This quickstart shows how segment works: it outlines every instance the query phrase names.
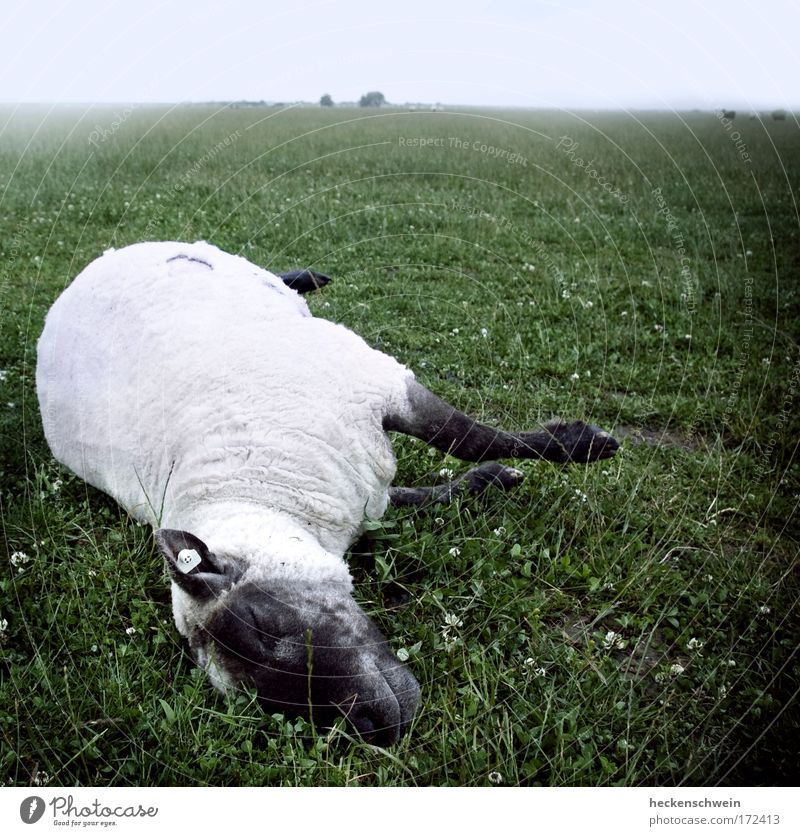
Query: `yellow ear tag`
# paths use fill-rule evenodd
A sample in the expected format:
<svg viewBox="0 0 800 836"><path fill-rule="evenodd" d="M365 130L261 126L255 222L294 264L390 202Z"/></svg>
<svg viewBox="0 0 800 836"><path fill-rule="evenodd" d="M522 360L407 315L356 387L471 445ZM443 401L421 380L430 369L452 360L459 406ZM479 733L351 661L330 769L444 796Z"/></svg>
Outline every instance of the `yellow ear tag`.
<svg viewBox="0 0 800 836"><path fill-rule="evenodd" d="M201 563L201 558L198 552L193 549L183 549L177 554L176 564L179 571L183 573L188 573L194 568Z"/></svg>

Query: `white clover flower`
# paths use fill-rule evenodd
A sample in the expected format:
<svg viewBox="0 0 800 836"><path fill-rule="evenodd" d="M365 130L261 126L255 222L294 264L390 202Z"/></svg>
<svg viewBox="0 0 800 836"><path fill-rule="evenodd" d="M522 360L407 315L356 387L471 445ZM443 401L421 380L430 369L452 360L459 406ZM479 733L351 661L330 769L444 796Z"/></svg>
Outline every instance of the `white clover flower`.
<svg viewBox="0 0 800 836"><path fill-rule="evenodd" d="M456 614L452 613L446 613L444 617L444 629L446 630L450 628L459 628L463 626L463 622Z"/></svg>
<svg viewBox="0 0 800 836"><path fill-rule="evenodd" d="M504 779L502 774L496 771L493 771L488 774L488 780L493 784L498 785L503 783Z"/></svg>
<svg viewBox="0 0 800 836"><path fill-rule="evenodd" d="M770 607L766 605L761 605L758 610L759 615L765 615L770 613L771 611Z"/></svg>
<svg viewBox="0 0 800 836"><path fill-rule="evenodd" d="M439 476L444 478L448 478L448 479L453 477L454 473L453 469L446 467L444 467L439 470Z"/></svg>
<svg viewBox="0 0 800 836"><path fill-rule="evenodd" d="M7 380L8 372L7 370L0 370L0 383L4 382Z"/></svg>
<svg viewBox="0 0 800 836"><path fill-rule="evenodd" d="M21 551L16 551L12 553L10 560L12 565L17 568L17 573L22 573L24 570L24 565L30 561L30 557L25 553Z"/></svg>
<svg viewBox="0 0 800 836"><path fill-rule="evenodd" d="M692 637L687 644L687 651L698 651L702 649L705 643L701 641L696 638L697 637Z"/></svg>
<svg viewBox="0 0 800 836"><path fill-rule="evenodd" d="M453 336L457 336L459 333L459 329L457 328L453 328L451 332L452 337Z"/></svg>
<svg viewBox="0 0 800 836"><path fill-rule="evenodd" d="M444 525L445 520L443 519L445 518L437 517L434 519L434 523L439 526Z"/></svg>
<svg viewBox="0 0 800 836"><path fill-rule="evenodd" d="M570 380L575 381L579 380L581 378L580 377L579 373L575 372L571 374L570 379Z"/></svg>
<svg viewBox="0 0 800 836"><path fill-rule="evenodd" d="M641 286L646 287L652 287L652 283L650 281L646 280L642 280L641 282Z"/></svg>
<svg viewBox="0 0 800 836"><path fill-rule="evenodd" d="M730 667L732 667L736 666L736 661L733 659L729 659L727 662L727 666Z"/></svg>
<svg viewBox="0 0 800 836"><path fill-rule="evenodd" d="M623 310L620 315L622 317L626 317L628 316L628 312L627 310Z"/></svg>
<svg viewBox="0 0 800 836"><path fill-rule="evenodd" d="M127 635L133 635L137 632L135 627L132 626L127 628L126 629L125 631Z"/></svg>
<svg viewBox="0 0 800 836"><path fill-rule="evenodd" d="M656 323L654 326L654 330L657 332L663 332L664 328L665 327L661 324Z"/></svg>
<svg viewBox="0 0 800 836"><path fill-rule="evenodd" d="M493 532L495 536L500 537L506 534L506 530L504 527L500 526L500 527L494 529Z"/></svg>
<svg viewBox="0 0 800 836"><path fill-rule="evenodd" d="M709 574L707 574L704 576L704 580L707 582L712 582L713 580L713 575Z"/></svg>
<svg viewBox="0 0 800 836"><path fill-rule="evenodd" d="M671 675L676 677L684 673L685 669L680 663L676 663L670 666L669 671Z"/></svg>
<svg viewBox="0 0 800 836"><path fill-rule="evenodd" d="M480 333L483 338L487 338L489 333L487 329L484 327L480 329Z"/></svg>
<svg viewBox="0 0 800 836"><path fill-rule="evenodd" d="M727 688L725 685L721 685L718 692L719 696L719 699L722 700L727 696Z"/></svg>
<svg viewBox="0 0 800 836"><path fill-rule="evenodd" d="M52 484L52 489L55 491L59 491L63 484L63 481L60 479L56 479Z"/></svg>
<svg viewBox="0 0 800 836"><path fill-rule="evenodd" d="M448 552L449 555L453 557L457 557L461 554L461 550L459 547L455 546L451 548L450 548Z"/></svg>
<svg viewBox="0 0 800 836"><path fill-rule="evenodd" d="M525 659L523 664L529 674L537 678L544 678L546 675L546 670L538 664L535 658L529 657Z"/></svg>
<svg viewBox="0 0 800 836"><path fill-rule="evenodd" d="M6 632L8 627L8 623L7 619L3 618L0 618L0 633L4 633Z"/></svg>
<svg viewBox="0 0 800 836"><path fill-rule="evenodd" d="M603 647L606 649L624 649L627 643L621 635L612 630L608 630L603 640Z"/></svg>
<svg viewBox="0 0 800 836"><path fill-rule="evenodd" d="M588 501L588 495L579 489L575 489L575 494L577 499L584 503Z"/></svg>

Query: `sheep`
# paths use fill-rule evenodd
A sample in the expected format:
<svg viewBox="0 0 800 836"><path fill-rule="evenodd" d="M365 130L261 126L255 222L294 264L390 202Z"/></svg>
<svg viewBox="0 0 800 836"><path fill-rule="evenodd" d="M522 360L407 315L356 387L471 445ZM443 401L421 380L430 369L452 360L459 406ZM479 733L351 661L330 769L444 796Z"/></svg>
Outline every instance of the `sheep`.
<svg viewBox="0 0 800 836"><path fill-rule="evenodd" d="M246 260L205 243L149 242L106 252L83 270L52 305L38 344L36 382L45 436L55 458L87 482L110 495L136 520L151 525L170 578L174 621L194 659L221 693L252 687L265 708L311 718L317 725L330 726L341 714L364 739L385 747L408 730L420 702L420 686L355 600L344 554L361 532L365 518L380 519L389 505L422 507L450 501L457 493L511 488L521 480L520 472L490 459L515 457L587 462L613 455L619 445L611 436L590 424L554 422L532 432L507 433L475 422L424 388L406 366L371 347L346 327L312 316L304 299L283 280ZM392 487L395 465L389 431L409 434L478 466L448 483L424 488Z"/></svg>

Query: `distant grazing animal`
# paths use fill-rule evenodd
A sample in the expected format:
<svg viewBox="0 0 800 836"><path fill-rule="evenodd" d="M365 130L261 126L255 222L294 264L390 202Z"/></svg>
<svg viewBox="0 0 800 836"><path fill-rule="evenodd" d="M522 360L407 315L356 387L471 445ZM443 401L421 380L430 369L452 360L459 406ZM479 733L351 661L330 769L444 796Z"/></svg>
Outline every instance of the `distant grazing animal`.
<svg viewBox="0 0 800 836"><path fill-rule="evenodd" d="M734 119L736 115L736 111L732 110L727 110L723 109L722 112L722 116L725 118L730 119Z"/></svg>
<svg viewBox="0 0 800 836"><path fill-rule="evenodd" d="M408 368L371 347L344 326L311 316L305 301L279 277L207 243L141 243L106 253L86 267L51 307L39 342L36 381L46 439L55 457L89 483L113 496L135 519L151 524L171 577L174 619L196 660L221 692L251 686L267 709L312 717L318 725L330 725L342 714L364 738L382 746L395 742L410 724L420 701L420 686L352 596L352 580L343 556L369 518L381 518L389 503L402 506L449 502L456 493L510 488L521 480L520 472L490 460L449 483L423 488L391 487L396 465L387 431L407 433L469 462L508 457L587 462L612 456L619 445L608 434L589 424L553 422L533 432L504 432L475 422L420 385Z"/></svg>

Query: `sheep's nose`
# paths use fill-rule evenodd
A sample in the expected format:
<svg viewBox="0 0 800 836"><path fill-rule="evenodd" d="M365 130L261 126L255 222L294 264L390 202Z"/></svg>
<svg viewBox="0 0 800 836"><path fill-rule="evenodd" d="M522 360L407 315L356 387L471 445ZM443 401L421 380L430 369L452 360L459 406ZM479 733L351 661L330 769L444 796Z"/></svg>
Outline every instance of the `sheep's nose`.
<svg viewBox="0 0 800 836"><path fill-rule="evenodd" d="M359 701L357 697L353 698L352 708L347 712L348 720L366 741L383 747L396 743L407 730L420 703L420 688L414 676L402 665L395 660L394 664L377 674L375 679L380 678L380 683L376 689L377 693L374 698Z"/></svg>
<svg viewBox="0 0 800 836"><path fill-rule="evenodd" d="M385 711L380 707L376 707L369 704L362 704L356 706L348 716L350 721L355 729L364 740L377 746L386 747L396 743L401 733L401 727L399 723L386 717Z"/></svg>
<svg viewBox="0 0 800 836"><path fill-rule="evenodd" d="M397 730L397 738L401 737L409 727L418 708L421 700L421 692L419 684L410 670L394 659L392 666L383 670L386 679L393 692L399 707L400 720Z"/></svg>

